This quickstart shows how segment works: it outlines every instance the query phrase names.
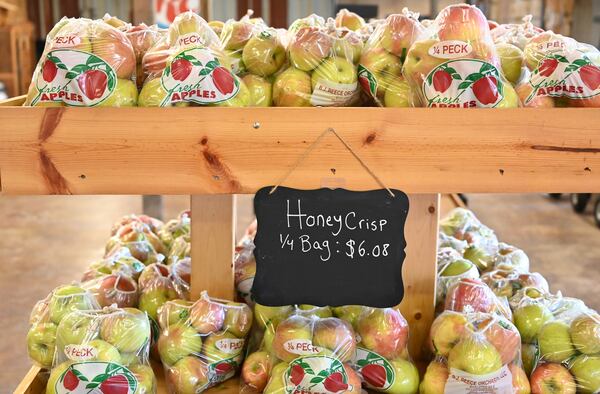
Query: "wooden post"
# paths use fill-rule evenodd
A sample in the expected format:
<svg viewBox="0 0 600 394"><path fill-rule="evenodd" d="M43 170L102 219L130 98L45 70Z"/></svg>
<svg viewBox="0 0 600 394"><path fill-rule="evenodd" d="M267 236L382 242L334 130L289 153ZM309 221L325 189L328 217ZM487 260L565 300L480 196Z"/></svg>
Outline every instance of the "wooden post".
<svg viewBox="0 0 600 394"><path fill-rule="evenodd" d="M211 297L233 300L235 292L233 270L233 258L235 242L236 200L236 195L191 195L192 232L191 237L192 248L191 252L192 264L191 289L191 300L197 299L202 291L206 290Z"/></svg>
<svg viewBox="0 0 600 394"><path fill-rule="evenodd" d="M409 199L409 212L405 228L405 235L407 244L406 253L406 258L403 265L403 276L405 296L400 306L402 313L409 323L410 328L409 353L414 359L424 361L426 354L425 342L429 334L429 330L434 317L435 306L436 264L438 228L440 198L440 194L410 194Z"/></svg>

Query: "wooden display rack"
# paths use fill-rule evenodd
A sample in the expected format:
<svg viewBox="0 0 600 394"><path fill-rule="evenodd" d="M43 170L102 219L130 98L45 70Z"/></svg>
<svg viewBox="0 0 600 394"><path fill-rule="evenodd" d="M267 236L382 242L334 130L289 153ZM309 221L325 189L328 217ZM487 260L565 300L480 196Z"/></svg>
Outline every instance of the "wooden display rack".
<svg viewBox="0 0 600 394"><path fill-rule="evenodd" d="M409 194L410 208L406 225L407 255L403 268L405 296L400 308L410 324L410 355L420 361L426 357L423 346L434 316L437 235L441 193L472 192L583 192L600 191L600 111L596 109L517 109L491 110L340 108L23 108L23 97L6 101L0 109L0 193L5 194L191 194L192 224L192 273L192 297L197 297L203 289L218 298L234 298L233 261L236 194L253 193L261 187L274 184L325 130L333 128L388 187L402 190ZM285 186L298 188L343 187L356 191L380 188L333 134L327 135L285 182ZM39 370L33 368L16 391L20 393L41 393L45 384ZM238 392L238 381L232 380L211 390L227 393Z"/></svg>

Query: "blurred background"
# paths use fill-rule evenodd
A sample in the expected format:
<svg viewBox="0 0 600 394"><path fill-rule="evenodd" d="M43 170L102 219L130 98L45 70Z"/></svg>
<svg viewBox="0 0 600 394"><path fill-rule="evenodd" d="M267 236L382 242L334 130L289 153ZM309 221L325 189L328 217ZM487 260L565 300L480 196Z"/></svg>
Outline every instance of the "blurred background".
<svg viewBox="0 0 600 394"><path fill-rule="evenodd" d="M100 18L107 13L135 23L159 24L165 26L181 11L191 9L199 13L207 20L225 20L244 16L249 8L254 10L254 16L262 17L267 23L275 27L286 27L294 20L313 13L326 17L334 17L339 9L348 8L368 20L372 18L384 18L391 13L399 13L405 7L420 13L422 19L432 18L447 5L459 2L450 0L257 0L0 0L0 48L6 48L10 56L0 56L0 97L24 94L30 81L35 63L43 48L45 35L62 16L75 17ZM598 46L600 42L600 0L472 0L465 2L478 5L485 13L487 17L500 23L520 22L522 17L529 14L533 16L533 23L545 29L571 36L579 41Z"/></svg>

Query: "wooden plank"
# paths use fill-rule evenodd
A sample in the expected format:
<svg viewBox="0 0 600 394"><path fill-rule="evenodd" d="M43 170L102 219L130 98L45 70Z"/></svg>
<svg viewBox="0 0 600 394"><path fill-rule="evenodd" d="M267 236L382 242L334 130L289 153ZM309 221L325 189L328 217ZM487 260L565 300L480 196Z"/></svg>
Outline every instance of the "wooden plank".
<svg viewBox="0 0 600 394"><path fill-rule="evenodd" d="M48 377L46 373L41 371L41 368L37 366L32 366L25 376L21 381L14 391L13 394L40 394L45 392L46 382Z"/></svg>
<svg viewBox="0 0 600 394"><path fill-rule="evenodd" d="M253 193L261 187L275 183L326 128L333 127L387 186L411 193L495 192L600 192L600 109L570 108L459 111L455 110L359 108L43 108L1 107L0 112L0 172L4 194L184 194ZM331 133L318 146L286 182L286 186L311 189L326 185L365 190L379 187Z"/></svg>
<svg viewBox="0 0 600 394"><path fill-rule="evenodd" d="M409 213L405 227L405 234L407 243L406 256L403 266L403 276L405 295L400 308L410 327L409 350L410 355L417 360L424 360L426 356L426 349L425 342L429 334L429 330L433 321L435 309L436 258L440 199L438 194L410 194L409 199Z"/></svg>
<svg viewBox="0 0 600 394"><path fill-rule="evenodd" d="M233 268L233 256L235 245L235 224L236 218L235 195L192 195L191 200L192 222L191 242L192 246L191 254L192 262L191 297L194 301L199 297L202 291L206 290L211 297L233 300L235 294Z"/></svg>
<svg viewBox="0 0 600 394"><path fill-rule="evenodd" d="M270 8L269 10L270 20L270 25L276 28L287 28L288 24L288 1L270 0L269 4Z"/></svg>

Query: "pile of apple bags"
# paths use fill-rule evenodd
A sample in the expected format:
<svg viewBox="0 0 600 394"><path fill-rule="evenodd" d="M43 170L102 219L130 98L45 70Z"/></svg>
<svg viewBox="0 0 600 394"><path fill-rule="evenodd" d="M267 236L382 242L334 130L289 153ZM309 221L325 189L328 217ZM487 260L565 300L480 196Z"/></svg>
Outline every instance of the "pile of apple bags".
<svg viewBox="0 0 600 394"><path fill-rule="evenodd" d="M506 375L506 366L512 378L512 392L525 393L542 393L551 390L562 393L592 393L600 389L600 371L598 350L600 346L600 316L579 300L550 293L547 281L538 273L529 272L529 260L524 252L514 247L498 242L492 231L479 222L472 212L458 207L440 222L440 247L438 254L438 283L445 283L437 289L445 294L438 293L438 309L441 313L434 322L430 334L430 346L436 357L429 367L421 385L421 393L464 392L456 386L457 378L468 376L467 380L475 381L497 377L496 383L504 381L499 376ZM475 333L479 338L478 343L469 339L464 348L453 349L465 341L465 331L468 339ZM481 274L480 279L475 279L470 263L477 266ZM488 323L491 319L501 324L501 329ZM470 362L464 362L468 357L474 357ZM520 359L512 356L521 353ZM487 247L481 249L481 242Z"/></svg>
<svg viewBox="0 0 600 394"><path fill-rule="evenodd" d="M307 305L272 307L255 304L255 329L251 340L249 353L244 363L241 376L242 392L284 393L289 392L360 393L362 385L372 390L393 393L417 393L419 374L408 353L408 323L396 308L372 308L360 306L322 307Z"/></svg>

